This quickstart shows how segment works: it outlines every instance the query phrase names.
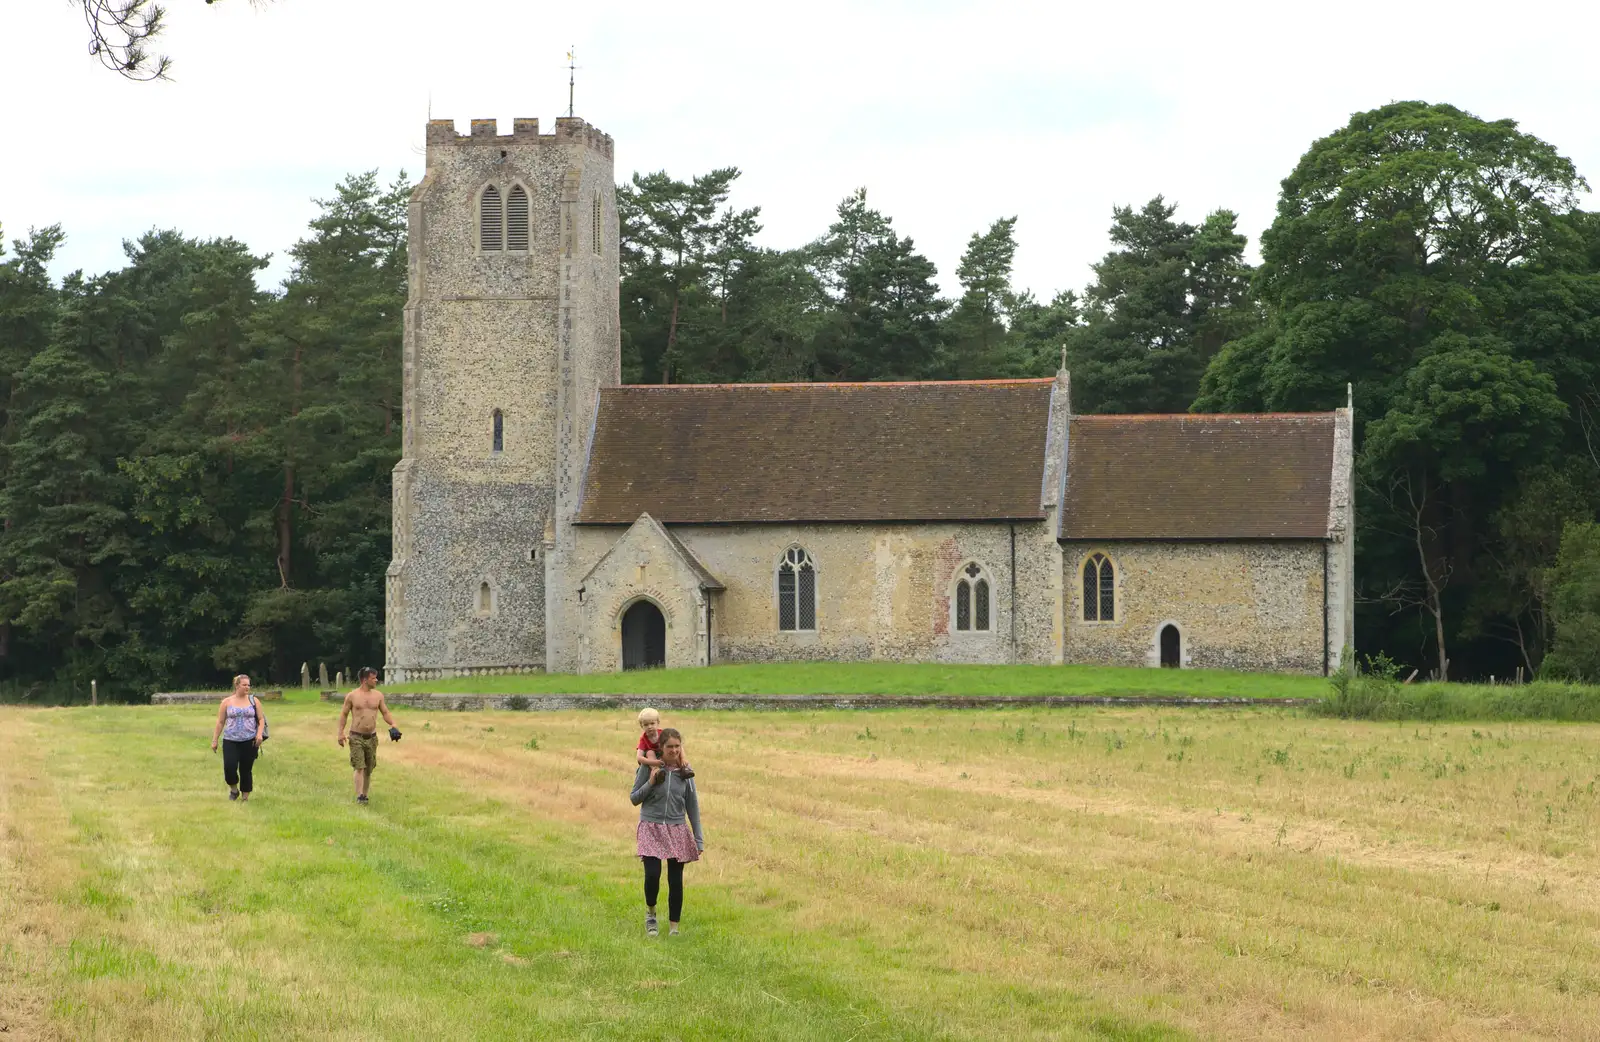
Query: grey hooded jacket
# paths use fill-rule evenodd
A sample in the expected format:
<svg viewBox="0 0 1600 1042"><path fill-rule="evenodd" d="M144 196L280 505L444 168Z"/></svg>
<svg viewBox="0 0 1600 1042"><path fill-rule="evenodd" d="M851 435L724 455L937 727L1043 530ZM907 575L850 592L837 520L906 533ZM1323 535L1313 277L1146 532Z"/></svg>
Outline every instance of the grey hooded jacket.
<svg viewBox="0 0 1600 1042"><path fill-rule="evenodd" d="M693 779L682 779L668 769L654 786L650 785L650 767L638 766L630 801L640 807L640 822L672 824L684 824L686 819L691 828L699 850L705 849L699 814L697 795Z"/></svg>

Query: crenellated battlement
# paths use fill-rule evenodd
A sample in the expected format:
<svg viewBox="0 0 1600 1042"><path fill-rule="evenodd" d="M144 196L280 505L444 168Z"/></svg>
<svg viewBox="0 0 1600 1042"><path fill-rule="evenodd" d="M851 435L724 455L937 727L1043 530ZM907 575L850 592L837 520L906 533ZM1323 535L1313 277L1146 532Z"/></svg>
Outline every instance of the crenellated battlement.
<svg viewBox="0 0 1600 1042"><path fill-rule="evenodd" d="M558 117L555 122L555 133L547 135L540 135L540 121L535 118L514 118L511 134L500 134L498 121L494 119L471 119L469 133L464 135L456 132L454 120L434 119L427 121L426 142L429 147L440 146L504 145L509 143L547 145L583 144L609 158L613 157L613 139L581 118L573 117Z"/></svg>

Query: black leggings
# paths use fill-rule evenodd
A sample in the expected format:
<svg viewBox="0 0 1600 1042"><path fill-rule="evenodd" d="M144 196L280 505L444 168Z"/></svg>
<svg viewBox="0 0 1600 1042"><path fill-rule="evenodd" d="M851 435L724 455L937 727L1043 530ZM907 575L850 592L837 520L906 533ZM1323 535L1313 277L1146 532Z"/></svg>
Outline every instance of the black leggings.
<svg viewBox="0 0 1600 1042"><path fill-rule="evenodd" d="M683 903L683 863L675 859L667 859L667 868L669 899L669 922L680 922ZM654 909L659 893L662 859L646 856L642 858L645 873L644 888L647 907Z"/></svg>
<svg viewBox="0 0 1600 1042"><path fill-rule="evenodd" d="M236 787L246 794L253 791L253 765L258 755L258 751L253 741L222 740L222 754L225 780L231 789Z"/></svg>

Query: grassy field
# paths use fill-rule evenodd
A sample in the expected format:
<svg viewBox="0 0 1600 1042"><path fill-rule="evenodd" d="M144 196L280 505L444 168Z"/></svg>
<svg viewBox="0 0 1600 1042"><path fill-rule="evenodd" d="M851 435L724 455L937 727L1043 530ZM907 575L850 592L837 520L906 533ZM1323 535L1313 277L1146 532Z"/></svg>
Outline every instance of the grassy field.
<svg viewBox="0 0 1600 1042"><path fill-rule="evenodd" d="M1594 1039L1600 1019L1600 793L1600 726L1555 724L1427 725L1339 721L1273 711L1119 709L676 714L700 776L708 856L689 868L684 937L645 942L627 792L634 727L621 714L405 713L403 743L383 746L370 809L354 808L332 707L297 702L270 708L274 731L249 805L226 802L206 708L0 709L0 1027L8 1039L831 1039Z"/></svg>
<svg viewBox="0 0 1600 1042"><path fill-rule="evenodd" d="M682 694L963 696L970 697L1061 695L1108 697L1280 698L1329 699L1335 688L1326 677L1212 670L1164 670L1123 667L874 663L792 663L578 675L541 674L477 677L384 686L395 693L426 692L445 694ZM1520 685L1448 683L1373 683L1362 677L1351 692L1354 697L1328 702L1329 715L1388 720L1526 721L1545 720L1600 722L1600 686L1545 682Z"/></svg>
<svg viewBox="0 0 1600 1042"><path fill-rule="evenodd" d="M565 694L724 694L955 695L976 697L1002 695L1182 695L1198 697L1322 697L1329 689L1323 677L1210 670L1166 670L1092 666L958 665L869 662L865 663L788 663L769 665L721 665L710 667L589 674L539 674L478 677L384 686L395 692Z"/></svg>
<svg viewBox="0 0 1600 1042"><path fill-rule="evenodd" d="M1213 670L1168 670L1100 666L960 665L869 662L865 663L794 663L591 674L531 674L478 677L382 685L388 692L453 694L750 695L948 696L973 697L1059 695L1122 698L1154 697L1327 699L1323 711L1334 716L1380 720L1459 721L1535 721L1600 722L1600 685L1539 682L1522 685L1386 683L1363 676L1347 687L1346 697L1334 698L1335 686L1326 677ZM33 700L0 685L0 702L50 703L46 695ZM287 700L318 698L291 685L283 687ZM78 692L75 702L87 701L87 692Z"/></svg>
<svg viewBox="0 0 1600 1042"><path fill-rule="evenodd" d="M1330 694L1318 709L1326 715L1369 720L1462 721L1506 721L1559 720L1573 722L1600 722L1600 686L1548 681L1538 681L1519 685L1495 684L1430 683L1406 685L1361 679L1347 686L1341 693L1330 684Z"/></svg>

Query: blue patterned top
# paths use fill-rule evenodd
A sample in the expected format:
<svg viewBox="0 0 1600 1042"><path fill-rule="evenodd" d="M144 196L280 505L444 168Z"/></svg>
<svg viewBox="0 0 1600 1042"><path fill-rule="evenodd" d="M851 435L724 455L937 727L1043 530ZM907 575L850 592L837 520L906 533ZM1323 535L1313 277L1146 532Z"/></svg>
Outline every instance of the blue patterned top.
<svg viewBox="0 0 1600 1042"><path fill-rule="evenodd" d="M251 741L255 738L257 727L256 712L253 704L241 707L229 705L226 709L226 720L222 736L224 740L241 741Z"/></svg>

